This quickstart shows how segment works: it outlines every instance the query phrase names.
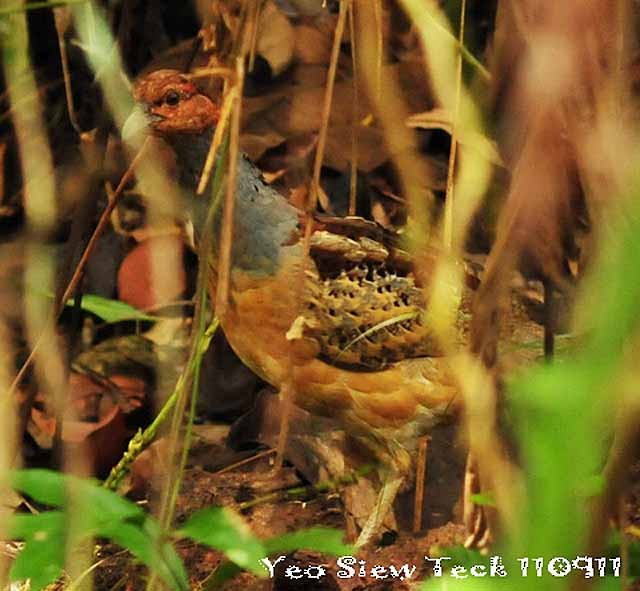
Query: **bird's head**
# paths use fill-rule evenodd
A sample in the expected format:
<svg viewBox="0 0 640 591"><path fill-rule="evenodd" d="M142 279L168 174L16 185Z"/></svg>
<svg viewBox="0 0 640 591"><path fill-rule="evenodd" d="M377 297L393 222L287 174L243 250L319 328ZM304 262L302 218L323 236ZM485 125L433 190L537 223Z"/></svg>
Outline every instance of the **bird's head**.
<svg viewBox="0 0 640 591"><path fill-rule="evenodd" d="M152 72L139 80L134 89L135 108L125 123L122 133L123 138L127 139L143 129L148 129L154 135L168 139L176 135L201 135L212 130L218 121L220 112L216 104L197 87L187 76L177 70L163 69Z"/></svg>

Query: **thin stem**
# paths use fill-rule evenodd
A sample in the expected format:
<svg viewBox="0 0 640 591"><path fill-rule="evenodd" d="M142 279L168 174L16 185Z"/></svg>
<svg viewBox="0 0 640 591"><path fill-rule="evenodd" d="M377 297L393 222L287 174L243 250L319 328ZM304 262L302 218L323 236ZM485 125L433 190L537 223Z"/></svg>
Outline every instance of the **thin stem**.
<svg viewBox="0 0 640 591"><path fill-rule="evenodd" d="M241 108L244 76L244 57L239 55L236 59L236 86L234 90L234 102L231 116L230 127L229 164L223 215L220 243L220 253L218 269L218 282L215 306L217 315L224 320L228 302L231 264L231 252L233 233L233 227L238 157L239 149L238 144L239 140Z"/></svg>
<svg viewBox="0 0 640 591"><path fill-rule="evenodd" d="M45 2L34 2L27 4L3 8L0 8L0 17L6 16L20 12L24 12L34 10L51 8L70 5L85 4L90 0L50 0Z"/></svg>
<svg viewBox="0 0 640 591"><path fill-rule="evenodd" d="M352 117L352 137L351 150L349 207L348 211L349 215L356 215L357 188L357 162L358 158L359 102L358 75L356 48L355 12L355 4L354 0L349 0L349 25L351 45L353 76L353 92Z"/></svg>
<svg viewBox="0 0 640 591"><path fill-rule="evenodd" d="M338 58L346 21L347 7L347 0L341 0L338 20L336 26L323 104L322 120L315 157L312 181L306 207L305 218L305 230L303 242L303 258L300 266L297 295L297 308L301 310L304 293L305 275L309 260L310 247L313 224L313 213L316 208L320 182L320 176L326 144ZM277 448L277 453L274 468L276 472L282 468L289 428L289 420L295 392L295 382L294 377L295 365L291 348L289 349L290 358L288 366L288 374L282 386L281 393L283 404Z"/></svg>
<svg viewBox="0 0 640 591"><path fill-rule="evenodd" d="M460 105L462 78L462 56L459 52L457 56L456 73L456 91L454 111L452 121L452 126L450 139L451 143L449 156L445 206L444 219L444 244L447 249L451 250L453 242L453 232L454 188L455 172L457 149L458 124ZM466 0L462 0L460 12L460 25L458 42L460 47L463 47L466 10Z"/></svg>

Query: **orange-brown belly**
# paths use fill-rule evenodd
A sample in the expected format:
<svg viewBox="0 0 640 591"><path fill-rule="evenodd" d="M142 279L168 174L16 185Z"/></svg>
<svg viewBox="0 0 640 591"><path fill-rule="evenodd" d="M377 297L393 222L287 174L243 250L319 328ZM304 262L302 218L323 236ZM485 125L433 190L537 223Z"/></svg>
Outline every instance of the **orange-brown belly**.
<svg viewBox="0 0 640 591"><path fill-rule="evenodd" d="M254 280L245 275L235 274L233 280L231 295L231 304L222 325L229 342L240 359L258 375L279 390L287 379L293 380L296 404L314 414L336 418L349 425L367 428L400 428L415 416L419 408L444 408L457 394L443 358L406 360L381 371L373 372L350 371L333 366L317 359L313 343L287 340L286 335L300 311L294 284L282 277Z"/></svg>

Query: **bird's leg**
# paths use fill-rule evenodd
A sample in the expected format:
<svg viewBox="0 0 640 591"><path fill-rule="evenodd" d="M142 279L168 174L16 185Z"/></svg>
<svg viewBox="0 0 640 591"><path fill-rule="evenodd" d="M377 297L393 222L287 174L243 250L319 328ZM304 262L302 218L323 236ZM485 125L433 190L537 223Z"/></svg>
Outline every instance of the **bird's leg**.
<svg viewBox="0 0 640 591"><path fill-rule="evenodd" d="M545 279L543 283L544 311L544 354L546 359L549 360L553 359L554 353L554 304L553 300L554 296L554 288L550 281Z"/></svg>
<svg viewBox="0 0 640 591"><path fill-rule="evenodd" d="M393 469L386 473L382 486L372 512L365 524L356 542L356 548L365 546L379 533L384 520L388 513L392 508L393 503L405 479L404 475L398 470Z"/></svg>
<svg viewBox="0 0 640 591"><path fill-rule="evenodd" d="M465 470L463 496L463 509L464 515L463 519L467 535L464 544L465 548L476 548L480 550L486 549L491 543L492 532L489 526L486 513L485 508L473 502L471 497L481 492L477 464L471 452L468 452Z"/></svg>

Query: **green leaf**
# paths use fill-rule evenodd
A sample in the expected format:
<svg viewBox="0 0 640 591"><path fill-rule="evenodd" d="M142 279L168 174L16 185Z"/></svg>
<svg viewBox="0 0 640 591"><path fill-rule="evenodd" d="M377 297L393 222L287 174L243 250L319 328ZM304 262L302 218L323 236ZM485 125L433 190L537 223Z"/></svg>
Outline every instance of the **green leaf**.
<svg viewBox="0 0 640 591"><path fill-rule="evenodd" d="M12 486L17 490L28 495L38 502L49 505L59 507L64 504L66 496L64 482L65 477L61 474L50 470L40 469L31 469L29 470L17 470L12 472L11 478Z"/></svg>
<svg viewBox="0 0 640 591"><path fill-rule="evenodd" d="M354 550L352 546L348 545L343 542L344 532L332 528L318 527L306 529L285 534L272 538L265 542L265 546L267 555L278 553L289 552L301 549L310 550L337 556L353 554Z"/></svg>
<svg viewBox="0 0 640 591"><path fill-rule="evenodd" d="M57 511L50 511L35 515L29 514L13 516L9 521L9 538L23 540L25 544L13 563L10 572L10 578L12 582L30 579L30 587L32 591L38 591L47 585L55 581L60 575L64 566L66 530L64 513Z"/></svg>
<svg viewBox="0 0 640 591"><path fill-rule="evenodd" d="M268 555L264 545L253 535L245 522L236 514L227 508L217 507L211 507L199 511L190 517L180 530L178 534L189 538L223 552L231 561L259 576L264 577L265 573L260 560Z"/></svg>
<svg viewBox="0 0 640 591"><path fill-rule="evenodd" d="M87 294L82 296L81 305L82 309L95 315L108 323L114 323L133 320L144 321L157 321L157 317L147 314L124 302L117 300L110 299L91 294ZM69 306L74 306L74 299L70 298L65 305Z"/></svg>
<svg viewBox="0 0 640 591"><path fill-rule="evenodd" d="M0 17L32 10L52 8L76 4L83 4L89 1L87 0L47 0L49 1L36 2L32 2L28 4L17 4L14 6L0 8Z"/></svg>
<svg viewBox="0 0 640 591"><path fill-rule="evenodd" d="M167 540L157 523L135 504L104 488L96 481L63 474L42 469L12 471L12 481L15 488L42 503L58 507L69 507L73 512L74 539L101 537L107 538L127 549L153 570L170 588L185 591L189 589L188 579L184 566L171 543ZM25 540L25 547L20 553L11 572L12 580L31 579L33 589L38 589L57 578L64 566L65 546L70 518L68 513L60 511L49 511L36 515L15 515L9 521L11 538Z"/></svg>
<svg viewBox="0 0 640 591"><path fill-rule="evenodd" d="M83 515L86 519L84 527L95 529L105 522L137 519L141 524L144 519L145 515L143 510L135 504L100 486L98 481L66 475L53 471L42 469L29 469L12 471L12 483L14 488L28 495L40 503L57 507L64 507L68 502L71 493L74 505L81 504L83 508Z"/></svg>
<svg viewBox="0 0 640 591"><path fill-rule="evenodd" d="M132 306L124 302L92 294L84 294L81 299L81 306L82 310L96 315L107 323L114 323L133 320L154 322L159 319L155 316L147 314ZM50 299L55 298L52 292L38 288L32 284L29 288L30 292ZM72 307L75 305L75 298L70 298L65 302L65 306Z"/></svg>
<svg viewBox="0 0 640 591"><path fill-rule="evenodd" d="M474 494L469 497L471 502L477 505L482 506L496 507L496 503L492 493L487 491L488 492L483 492Z"/></svg>
<svg viewBox="0 0 640 591"><path fill-rule="evenodd" d="M142 528L128 523L115 523L105 524L101 529L101 535L126 548L149 567L173 589L188 591L189 587L188 577L183 563L170 542L162 538L161 531L157 523L150 518L146 518Z"/></svg>
<svg viewBox="0 0 640 591"><path fill-rule="evenodd" d="M315 527L312 528L289 533L274 537L264 542L263 554L258 557L258 561L266 556L290 552L300 549L306 549L338 556L343 555L352 555L354 551L353 547L342 543L343 532L331 528ZM204 589L217 589L226 581L237 575L242 570L237 564L232 562L222 562L206 581ZM263 568L255 573L264 576Z"/></svg>

